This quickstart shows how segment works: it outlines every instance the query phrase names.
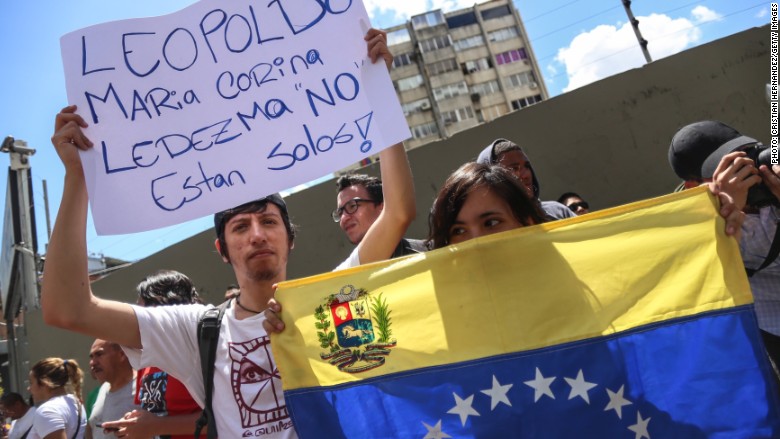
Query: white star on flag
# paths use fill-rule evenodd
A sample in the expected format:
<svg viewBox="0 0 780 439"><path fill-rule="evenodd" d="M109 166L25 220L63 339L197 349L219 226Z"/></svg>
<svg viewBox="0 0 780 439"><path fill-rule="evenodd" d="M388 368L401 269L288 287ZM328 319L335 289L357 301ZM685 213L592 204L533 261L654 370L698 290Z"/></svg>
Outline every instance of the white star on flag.
<svg viewBox="0 0 780 439"><path fill-rule="evenodd" d="M496 378L493 374L492 383L492 388L490 389L482 390L481 392L491 397L491 411L500 403L504 403L511 407L511 403L506 395L508 391L514 384L500 385Z"/></svg>
<svg viewBox="0 0 780 439"><path fill-rule="evenodd" d="M536 402L540 399L542 395L547 395L552 399L556 399L550 388L551 383L557 378L554 377L545 378L537 366L534 380L526 381L524 383L535 390L534 395L534 402Z"/></svg>
<svg viewBox="0 0 780 439"><path fill-rule="evenodd" d="M585 381L582 370L580 369L576 378L575 379L563 377L566 381L571 387L571 391L568 399L570 400L579 395L585 402L589 404L589 400L588 391L593 388L597 386L597 384Z"/></svg>
<svg viewBox="0 0 780 439"><path fill-rule="evenodd" d="M648 425L651 418L649 417L646 419L642 419L641 413L637 412L637 423L627 428L635 433L635 439L640 439L645 438L650 439L650 436L648 432Z"/></svg>
<svg viewBox="0 0 780 439"><path fill-rule="evenodd" d="M428 431L426 435L423 439L440 439L451 438L451 436L445 433L441 429L441 420L439 420L435 426L431 426L424 422L422 423Z"/></svg>
<svg viewBox="0 0 780 439"><path fill-rule="evenodd" d="M456 405L446 413L459 415L463 426L464 427L469 415L476 416L481 416L472 406L473 399L474 395L471 395L465 399L461 399L456 393L452 393L455 399Z"/></svg>
<svg viewBox="0 0 780 439"><path fill-rule="evenodd" d="M614 410L620 419L622 419L622 407L627 405L631 405L632 403L623 397L624 390L624 386L621 386L617 392L613 392L607 388L606 390L610 400L604 411Z"/></svg>

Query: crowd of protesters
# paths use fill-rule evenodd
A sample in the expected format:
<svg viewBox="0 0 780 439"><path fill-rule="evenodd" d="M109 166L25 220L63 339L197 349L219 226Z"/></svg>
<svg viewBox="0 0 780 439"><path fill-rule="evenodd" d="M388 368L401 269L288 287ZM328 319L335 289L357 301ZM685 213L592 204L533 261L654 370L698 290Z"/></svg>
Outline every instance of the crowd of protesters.
<svg viewBox="0 0 780 439"><path fill-rule="evenodd" d="M0 399L4 413L16 421L9 438L26 429L29 438L45 437L61 430L63 438L111 434L128 437L191 437L201 408L210 403L199 360L198 323L205 310L213 308L201 303L195 288L183 274L164 270L139 284L137 306L93 296L86 270L86 238L87 192L79 151L94 147L81 130L87 125L71 105L57 115L52 142L65 168L65 185L61 206L49 245L41 300L45 321L50 325L96 337L90 357L101 355L107 361L90 360L90 369L105 386L89 416L81 398L82 373L75 361L56 358L41 360L30 371L30 390L36 407L31 407L19 395L9 394ZM524 147L500 137L483 149L475 145L475 161L462 165L445 180L428 214L430 229L426 240L404 237L409 226L417 216L411 170L402 143L381 151L380 179L359 175L339 178L335 210L330 214L356 248L338 269L445 247L482 236L587 214L591 206L575 192L566 192L556 201L540 201L540 183ZM274 300L275 284L286 279L287 261L297 233L282 196L273 194L214 215L215 246L222 260L232 267L237 281L225 292L226 301L216 348L214 375L213 414L207 432L225 437L246 437L246 420L252 410L237 403L244 385L255 384L261 377L272 383L271 397L277 405L284 397L270 349L268 333L285 329L279 315L282 305ZM771 359L778 363L780 351L780 263L771 254L777 227L780 198L780 166L769 167L749 157L745 149L756 148L758 142L721 123L709 121L687 126L671 137L670 163L688 187L706 183L720 201L727 234L739 238L756 300L758 318ZM371 62L393 63L384 32L371 29L366 36ZM761 205L750 204L749 190L761 185L768 194ZM271 437L295 437L294 426L283 421ZM106 398L115 392L123 406L107 413ZM241 355L241 370L232 370L230 356Z"/></svg>

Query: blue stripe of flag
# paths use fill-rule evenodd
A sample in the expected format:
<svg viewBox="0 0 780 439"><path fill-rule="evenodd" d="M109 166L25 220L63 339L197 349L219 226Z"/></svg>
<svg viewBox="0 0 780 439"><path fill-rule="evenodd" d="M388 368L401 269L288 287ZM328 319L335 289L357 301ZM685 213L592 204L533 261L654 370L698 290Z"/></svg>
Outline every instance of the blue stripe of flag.
<svg viewBox="0 0 780 439"><path fill-rule="evenodd" d="M301 438L440 438L453 437L496 438L503 437L526 438L735 438L780 437L779 395L760 338L752 305L689 318L670 321L611 336L525 352L395 374L334 387L302 389L286 392L286 400L296 428Z"/></svg>

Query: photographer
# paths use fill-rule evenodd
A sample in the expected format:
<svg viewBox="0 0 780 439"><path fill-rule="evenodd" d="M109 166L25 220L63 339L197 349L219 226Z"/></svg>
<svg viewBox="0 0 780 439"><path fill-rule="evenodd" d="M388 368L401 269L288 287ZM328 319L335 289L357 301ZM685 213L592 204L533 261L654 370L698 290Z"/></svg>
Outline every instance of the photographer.
<svg viewBox="0 0 780 439"><path fill-rule="evenodd" d="M752 138L743 135L733 128L718 121L702 121L685 126L674 135L669 150L669 161L676 174L683 179L686 189L706 182L730 194L747 215L742 225L740 249L754 298L754 305L766 350L776 369L780 364L780 260L778 256L780 250L780 166L770 164L770 149Z"/></svg>

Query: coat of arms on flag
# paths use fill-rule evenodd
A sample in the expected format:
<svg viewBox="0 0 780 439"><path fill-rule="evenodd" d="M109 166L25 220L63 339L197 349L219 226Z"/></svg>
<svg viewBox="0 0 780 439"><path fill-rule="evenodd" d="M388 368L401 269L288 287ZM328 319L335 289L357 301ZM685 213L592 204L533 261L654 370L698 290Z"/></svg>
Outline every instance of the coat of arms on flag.
<svg viewBox="0 0 780 439"><path fill-rule="evenodd" d="M315 309L314 317L320 346L329 350L320 354L321 358L338 367L341 371L353 373L374 369L384 364L385 358L396 344L396 340L392 338L390 311L386 302L381 293L372 299L364 289L357 289L352 285L345 285L338 293L329 295L322 304Z"/></svg>

